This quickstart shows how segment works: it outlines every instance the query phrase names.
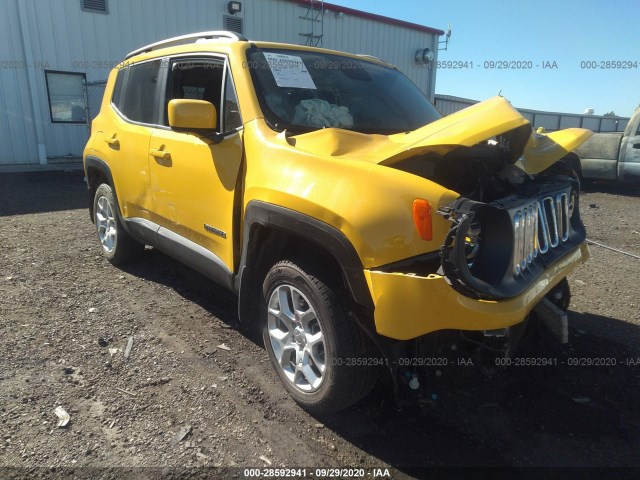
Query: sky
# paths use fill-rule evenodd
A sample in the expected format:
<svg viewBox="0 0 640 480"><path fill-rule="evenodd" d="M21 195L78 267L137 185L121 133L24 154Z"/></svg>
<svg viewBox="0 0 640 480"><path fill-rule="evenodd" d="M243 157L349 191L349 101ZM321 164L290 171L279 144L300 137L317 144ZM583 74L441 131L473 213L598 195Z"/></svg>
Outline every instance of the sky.
<svg viewBox="0 0 640 480"><path fill-rule="evenodd" d="M476 0L331 0L332 3L444 30L451 24L452 32L448 50L438 52L438 60L455 62L468 67L459 69L440 68L437 73L435 93L482 100L500 93L516 107L568 113L584 113L586 108L594 108L596 116L612 111L619 116L628 117L640 103L640 0L538 0L534 1ZM509 65L533 66L529 69L509 69L485 68L485 62L505 62ZM555 62L558 68L542 68Z"/></svg>

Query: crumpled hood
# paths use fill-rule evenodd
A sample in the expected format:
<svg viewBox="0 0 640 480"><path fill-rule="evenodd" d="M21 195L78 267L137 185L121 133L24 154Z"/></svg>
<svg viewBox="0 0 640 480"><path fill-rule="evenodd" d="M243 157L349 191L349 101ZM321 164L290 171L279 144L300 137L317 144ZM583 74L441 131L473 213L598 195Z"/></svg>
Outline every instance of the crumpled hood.
<svg viewBox="0 0 640 480"><path fill-rule="evenodd" d="M530 137L526 145L521 159L517 165L530 174L536 174L546 169L558 160L562 158L582 144L592 136L593 132L589 130L580 128L570 128L546 134L541 134L533 133Z"/></svg>
<svg viewBox="0 0 640 480"><path fill-rule="evenodd" d="M391 165L406 158L430 152L442 155L461 146L469 147L498 135L509 133L511 148L511 157L514 162L519 159L518 165L528 173L535 174L547 168L588 139L593 134L589 130L574 128L554 132L547 135L532 133L531 124L504 98L497 96L450 115L410 132L391 135L372 135L336 128L327 128L287 138L288 143L299 149L320 155L336 157L342 157L385 165ZM282 133L280 138L285 139Z"/></svg>

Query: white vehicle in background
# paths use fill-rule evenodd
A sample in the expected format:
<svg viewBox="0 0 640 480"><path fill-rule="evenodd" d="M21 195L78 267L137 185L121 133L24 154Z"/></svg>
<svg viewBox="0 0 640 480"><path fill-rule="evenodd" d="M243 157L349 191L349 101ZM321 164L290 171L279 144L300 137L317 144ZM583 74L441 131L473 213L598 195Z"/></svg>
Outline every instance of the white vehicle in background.
<svg viewBox="0 0 640 480"><path fill-rule="evenodd" d="M640 107L635 111L623 133L596 133L573 152L580 158L581 177L588 180L611 180L623 182L640 182Z"/></svg>

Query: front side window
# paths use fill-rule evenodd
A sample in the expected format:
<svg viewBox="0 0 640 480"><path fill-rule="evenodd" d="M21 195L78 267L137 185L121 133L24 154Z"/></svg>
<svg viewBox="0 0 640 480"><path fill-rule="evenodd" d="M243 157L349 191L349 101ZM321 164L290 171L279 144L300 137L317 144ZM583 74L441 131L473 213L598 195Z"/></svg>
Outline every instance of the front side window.
<svg viewBox="0 0 640 480"><path fill-rule="evenodd" d="M171 74L169 79L164 111L164 124L168 126L168 102L173 99L189 99L204 100L212 103L215 107L217 112L221 112L221 100L224 66L223 61L213 60L189 59L174 61L171 66Z"/></svg>
<svg viewBox="0 0 640 480"><path fill-rule="evenodd" d="M329 127L341 128L366 133L391 134L414 130L440 118L440 114L422 92L405 76L395 69L369 61L345 56L300 50L260 49L254 48L247 52L247 58L258 97L266 120L271 127L280 131L285 129L303 132Z"/></svg>
<svg viewBox="0 0 640 480"><path fill-rule="evenodd" d="M157 115L156 90L159 76L160 64L160 60L155 60L130 66L127 79L124 100L121 111L128 119L137 122L149 124L157 124Z"/></svg>
<svg viewBox="0 0 640 480"><path fill-rule="evenodd" d="M223 131L227 132L238 128L242 126L242 122L237 96L229 69L227 68L225 85L224 100L223 127Z"/></svg>
<svg viewBox="0 0 640 480"><path fill-rule="evenodd" d="M84 73L45 71L45 75L48 95L51 121L54 123L70 123L75 124L82 123L86 123L86 96L85 91L86 79Z"/></svg>

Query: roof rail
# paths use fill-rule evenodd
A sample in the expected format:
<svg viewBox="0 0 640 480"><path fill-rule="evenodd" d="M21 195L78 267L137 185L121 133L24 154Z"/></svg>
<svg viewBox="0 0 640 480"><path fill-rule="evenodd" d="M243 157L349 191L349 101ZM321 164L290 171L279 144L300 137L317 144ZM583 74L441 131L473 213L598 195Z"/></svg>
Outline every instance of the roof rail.
<svg viewBox="0 0 640 480"><path fill-rule="evenodd" d="M356 56L366 59L373 60L375 60L382 63L386 63L379 58L375 56L367 54L356 54Z"/></svg>
<svg viewBox="0 0 640 480"><path fill-rule="evenodd" d="M192 43L199 40L220 39L226 39L238 41L248 41L244 36L228 31L207 31L205 32L193 33L174 37L156 42L137 49L129 53L124 59L128 59L136 55L162 48L188 43Z"/></svg>

